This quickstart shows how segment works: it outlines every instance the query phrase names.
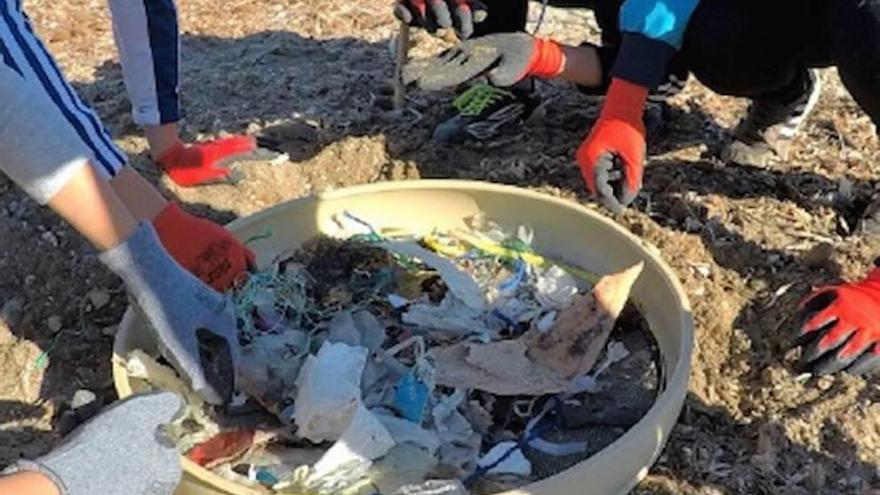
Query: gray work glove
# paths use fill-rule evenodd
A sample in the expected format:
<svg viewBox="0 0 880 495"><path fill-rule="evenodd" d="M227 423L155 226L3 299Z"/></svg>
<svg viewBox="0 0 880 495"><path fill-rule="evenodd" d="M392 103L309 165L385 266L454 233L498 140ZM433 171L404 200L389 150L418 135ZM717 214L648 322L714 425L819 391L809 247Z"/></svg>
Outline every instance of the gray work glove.
<svg viewBox="0 0 880 495"><path fill-rule="evenodd" d="M21 461L9 471L37 471L50 479L63 495L171 495L182 477L179 454L171 441L159 430L160 426L171 421L182 408L182 400L170 391L130 397L109 407L96 417L73 432L52 452L34 461Z"/></svg>
<svg viewBox="0 0 880 495"><path fill-rule="evenodd" d="M121 244L101 254L101 261L123 279L136 309L140 311L153 330L161 353L207 402L217 405L227 402L232 394L240 352L236 319L231 300L207 286L179 265L164 249L153 227L147 222L142 222L132 235Z"/></svg>

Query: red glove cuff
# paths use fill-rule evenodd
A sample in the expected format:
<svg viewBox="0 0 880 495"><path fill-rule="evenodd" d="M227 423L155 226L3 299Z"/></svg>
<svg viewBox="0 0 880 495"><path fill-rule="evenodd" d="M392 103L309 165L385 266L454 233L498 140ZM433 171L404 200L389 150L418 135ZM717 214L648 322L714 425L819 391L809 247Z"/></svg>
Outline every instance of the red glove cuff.
<svg viewBox="0 0 880 495"><path fill-rule="evenodd" d="M605 99L600 119L612 119L624 121L634 125L641 124L645 106L649 92L649 88L635 84L623 79L617 78L613 78Z"/></svg>
<svg viewBox="0 0 880 495"><path fill-rule="evenodd" d="M528 74L536 77L548 79L558 77L564 69L565 65L565 55L562 46L553 40L535 37L535 48L529 66Z"/></svg>

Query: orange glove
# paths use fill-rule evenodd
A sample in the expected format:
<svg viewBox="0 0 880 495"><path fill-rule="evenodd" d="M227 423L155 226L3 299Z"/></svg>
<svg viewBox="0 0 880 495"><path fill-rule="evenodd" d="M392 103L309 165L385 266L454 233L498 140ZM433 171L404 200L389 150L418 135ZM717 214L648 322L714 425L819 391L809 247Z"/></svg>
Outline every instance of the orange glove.
<svg viewBox="0 0 880 495"><path fill-rule="evenodd" d="M798 317L799 322L797 343L806 347L802 359L805 368L815 374L826 374L844 370L854 374L863 374L876 370L880 364L880 268L874 268L864 280L818 289L802 303Z"/></svg>
<svg viewBox="0 0 880 495"><path fill-rule="evenodd" d="M156 161L176 184L186 187L226 181L231 173L231 169L225 166L229 162L256 151L256 142L254 138L249 136L234 136L205 142L186 145L180 142L166 151Z"/></svg>
<svg viewBox="0 0 880 495"><path fill-rule="evenodd" d="M610 85L602 111L592 130L577 152L577 160L590 191L600 202L613 211L619 213L634 200L642 186L643 167L646 151L645 129L642 117L649 90L645 87L634 84L622 79L615 78Z"/></svg>
<svg viewBox="0 0 880 495"><path fill-rule="evenodd" d="M228 231L223 227L212 222L189 214L174 203L170 203L152 222L164 247L178 263L208 285L221 292L231 288L239 277L249 268L255 264L255 255Z"/></svg>

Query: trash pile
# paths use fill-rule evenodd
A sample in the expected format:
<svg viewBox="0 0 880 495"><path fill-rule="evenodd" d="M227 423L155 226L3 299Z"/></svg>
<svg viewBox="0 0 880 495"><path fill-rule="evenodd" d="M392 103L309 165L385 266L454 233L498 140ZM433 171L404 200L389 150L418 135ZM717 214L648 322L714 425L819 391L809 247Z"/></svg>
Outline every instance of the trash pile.
<svg viewBox="0 0 880 495"><path fill-rule="evenodd" d="M623 308L643 265L599 279L579 268L545 258L531 248L535 234L525 225L509 233L480 215L467 219L468 227L418 236L396 229L377 230L365 220L347 212L335 218L342 234L337 238L320 236L278 259L271 268L252 275L233 291L243 353L234 401L222 409L213 408L189 391L170 368L138 350L127 356L129 377L185 395L187 414L167 428L185 457L225 478L266 493L295 494L394 495L491 493L521 486L571 466L606 447L642 417L655 399L660 381L656 348L642 316L631 306Z"/></svg>

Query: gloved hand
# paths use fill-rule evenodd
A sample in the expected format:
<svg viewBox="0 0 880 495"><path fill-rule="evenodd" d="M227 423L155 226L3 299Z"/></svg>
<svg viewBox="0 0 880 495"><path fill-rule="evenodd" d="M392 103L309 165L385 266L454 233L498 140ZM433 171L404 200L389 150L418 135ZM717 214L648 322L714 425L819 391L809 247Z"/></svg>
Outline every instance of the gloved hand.
<svg viewBox="0 0 880 495"><path fill-rule="evenodd" d="M173 203L169 203L163 211L153 220L153 224L164 247L177 262L205 283L222 292L232 287L235 281L249 268L255 264L255 254L247 248L226 229L212 222L189 214Z"/></svg>
<svg viewBox="0 0 880 495"><path fill-rule="evenodd" d="M109 407L99 415L73 432L51 453L34 461L21 461L8 471L37 471L51 480L62 495L171 495L182 477L179 454L170 439L164 437L158 427L171 421L182 408L182 400L168 391L131 397Z"/></svg>
<svg viewBox="0 0 880 495"><path fill-rule="evenodd" d="M801 360L806 370L819 375L845 370L853 374L863 374L877 369L880 364L880 268L874 268L864 280L819 289L802 302L797 317L797 344L805 347Z"/></svg>
<svg viewBox="0 0 880 495"><path fill-rule="evenodd" d="M249 136L234 136L205 142L186 145L180 142L163 153L156 161L176 184L186 187L208 184L227 181L233 171L227 165L231 162L246 155L253 153L256 149L256 140Z"/></svg>
<svg viewBox="0 0 880 495"><path fill-rule="evenodd" d="M164 248L151 224L142 222L133 234L121 244L102 253L99 259L123 280L136 309L140 311L154 332L160 351L197 393L211 404L223 404L231 398L240 352L236 319L231 300L208 287L178 264Z"/></svg>
<svg viewBox="0 0 880 495"><path fill-rule="evenodd" d="M511 86L527 77L553 78L561 74L565 65L565 56L561 45L548 39L534 37L525 33L498 33L469 40L435 57L410 62L403 70L403 79L406 84L416 82L421 89L431 91L457 86L479 76L486 75L491 84L502 87Z"/></svg>
<svg viewBox="0 0 880 495"><path fill-rule="evenodd" d="M642 186L643 167L646 151L645 129L642 117L649 89L615 77L610 85L603 108L589 135L577 151L577 160L590 191L603 204L614 212L619 213L634 200Z"/></svg>
<svg viewBox="0 0 880 495"><path fill-rule="evenodd" d="M465 39L471 36L474 30L474 23L482 22L487 17L486 6L478 0L398 0L394 9L395 16L407 25L423 27L433 34L438 28L448 28L453 27L461 38Z"/></svg>

